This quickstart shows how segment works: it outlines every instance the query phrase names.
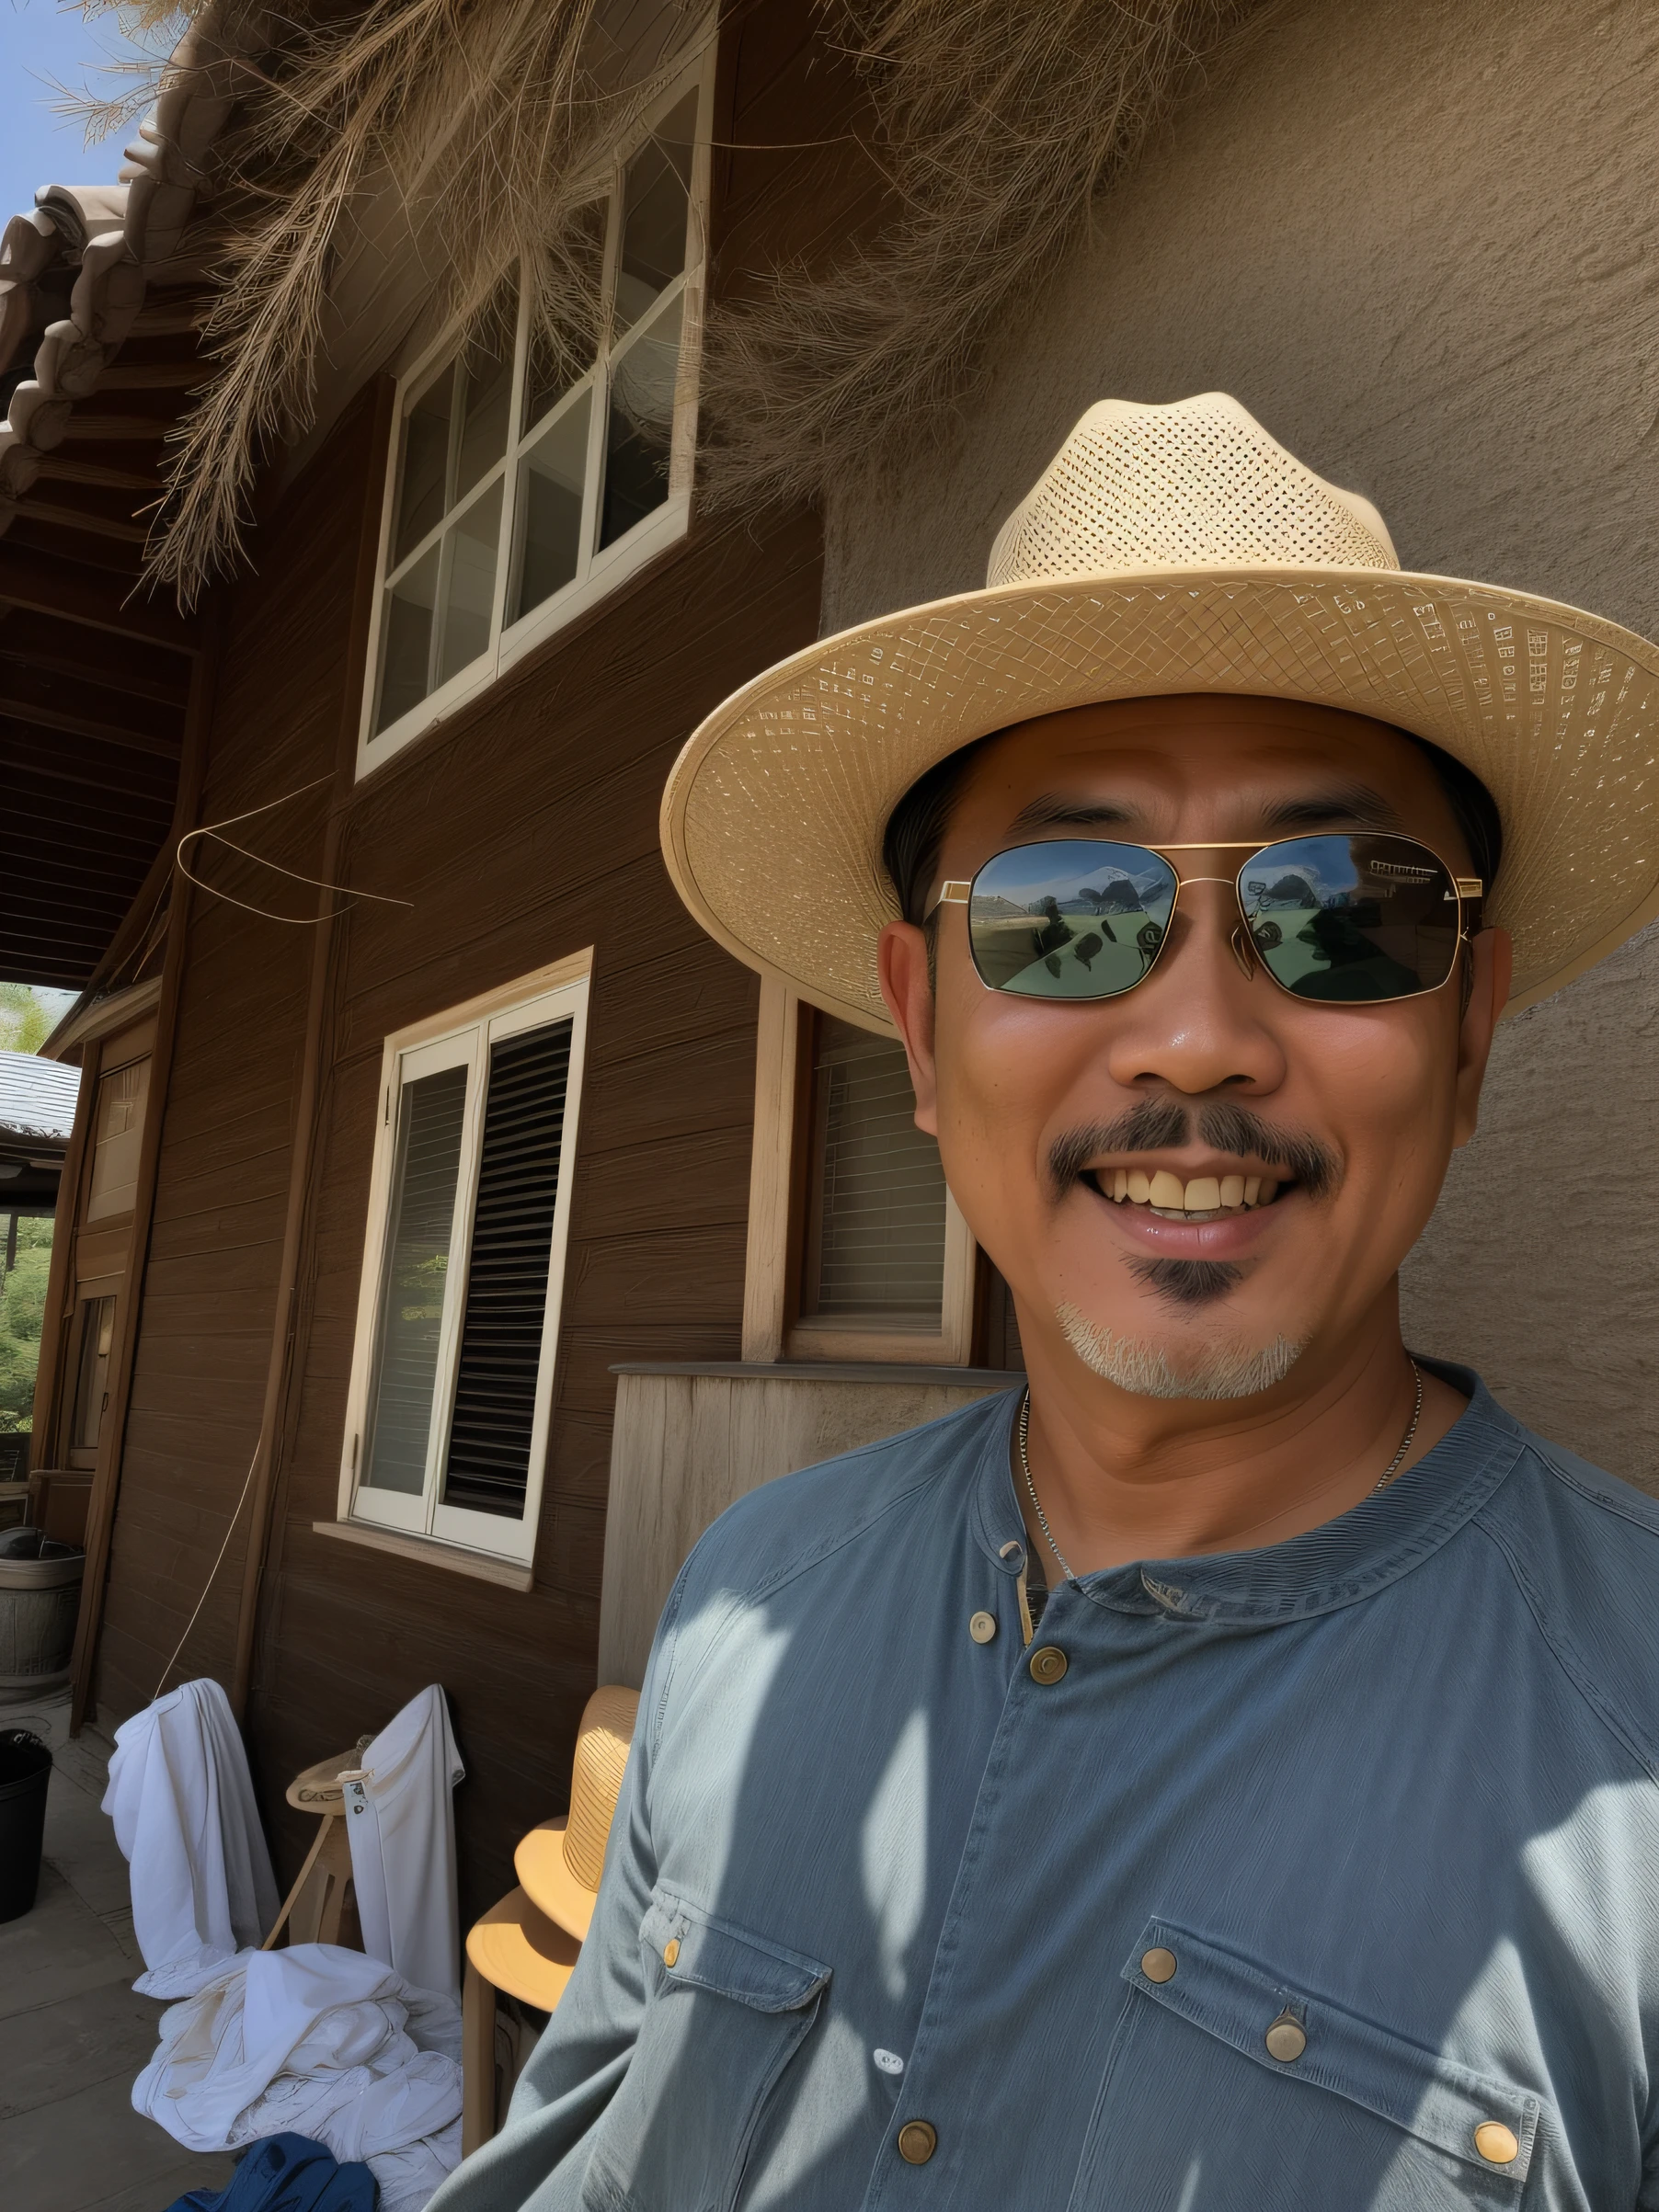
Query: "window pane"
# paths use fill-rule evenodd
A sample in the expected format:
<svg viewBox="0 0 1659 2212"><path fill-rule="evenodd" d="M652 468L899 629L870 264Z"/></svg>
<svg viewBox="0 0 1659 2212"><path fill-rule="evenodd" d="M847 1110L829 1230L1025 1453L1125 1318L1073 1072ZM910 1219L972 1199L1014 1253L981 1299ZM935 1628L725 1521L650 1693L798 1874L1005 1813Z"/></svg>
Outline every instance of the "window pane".
<svg viewBox="0 0 1659 2212"><path fill-rule="evenodd" d="M429 668L432 625L440 573L440 545L433 545L385 597L380 702L374 725L377 732L383 730L423 700L430 690Z"/></svg>
<svg viewBox="0 0 1659 2212"><path fill-rule="evenodd" d="M445 535L449 564L437 681L441 683L484 654L489 646L503 488L498 479Z"/></svg>
<svg viewBox="0 0 1659 2212"><path fill-rule="evenodd" d="M668 473L672 439L674 401L683 311L680 299L634 341L613 365L606 434L601 547L612 543L668 498Z"/></svg>
<svg viewBox="0 0 1659 2212"><path fill-rule="evenodd" d="M937 1329L943 1300L946 1190L935 1140L914 1126L914 1099L902 1046L826 1017L818 1017L815 1055L814 1185L802 1317L872 1318Z"/></svg>
<svg viewBox="0 0 1659 2212"><path fill-rule="evenodd" d="M516 621L573 579L580 558L584 491L592 397L591 389L581 395L543 436L521 464L519 498L521 536L517 583L508 620Z"/></svg>
<svg viewBox="0 0 1659 2212"><path fill-rule="evenodd" d="M446 496L453 369L446 368L416 403L406 418L400 464L397 514L391 561L395 567L440 520L448 503Z"/></svg>
<svg viewBox="0 0 1659 2212"><path fill-rule="evenodd" d="M492 1044L474 1227L443 1498L446 1504L516 1518L522 1514L527 1488L574 1022L568 1019Z"/></svg>
<svg viewBox="0 0 1659 2212"><path fill-rule="evenodd" d="M134 1206L150 1063L147 1055L102 1077L98 1084L92 1166L86 1212L88 1221L132 1211Z"/></svg>
<svg viewBox="0 0 1659 2212"><path fill-rule="evenodd" d="M684 268L696 96L692 93L677 107L628 164L624 175L623 227L615 295L615 316L618 331L629 328Z"/></svg>
<svg viewBox="0 0 1659 2212"><path fill-rule="evenodd" d="M112 1350L116 1297L109 1295L81 1302L82 1330L71 1441L73 1449L91 1451L97 1446L102 1413L107 1404L109 1363Z"/></svg>
<svg viewBox="0 0 1659 2212"><path fill-rule="evenodd" d="M591 367L597 352L602 288L604 236L609 200L599 200L578 212L561 241L559 256L532 327L528 346L521 431L530 430ZM549 317L552 327L543 328L542 316Z"/></svg>
<svg viewBox="0 0 1659 2212"><path fill-rule="evenodd" d="M365 1485L418 1496L423 1488L460 1157L467 1070L456 1066L405 1084L402 1089L373 1377L362 1466Z"/></svg>
<svg viewBox="0 0 1659 2212"><path fill-rule="evenodd" d="M454 498L463 498L505 451L509 416L512 373L512 340L492 336L475 339L465 349L461 381L463 411Z"/></svg>

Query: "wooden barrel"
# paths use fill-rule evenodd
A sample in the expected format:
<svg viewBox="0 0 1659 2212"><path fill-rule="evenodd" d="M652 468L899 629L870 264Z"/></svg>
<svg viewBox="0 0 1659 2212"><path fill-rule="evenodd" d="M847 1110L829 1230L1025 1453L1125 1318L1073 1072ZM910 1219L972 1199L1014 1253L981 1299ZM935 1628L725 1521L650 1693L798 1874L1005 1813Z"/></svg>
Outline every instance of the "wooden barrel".
<svg viewBox="0 0 1659 2212"><path fill-rule="evenodd" d="M68 1682L85 1557L82 1549L44 1537L38 1530L25 1528L0 1533L0 1702L32 1697L56 1691Z"/></svg>

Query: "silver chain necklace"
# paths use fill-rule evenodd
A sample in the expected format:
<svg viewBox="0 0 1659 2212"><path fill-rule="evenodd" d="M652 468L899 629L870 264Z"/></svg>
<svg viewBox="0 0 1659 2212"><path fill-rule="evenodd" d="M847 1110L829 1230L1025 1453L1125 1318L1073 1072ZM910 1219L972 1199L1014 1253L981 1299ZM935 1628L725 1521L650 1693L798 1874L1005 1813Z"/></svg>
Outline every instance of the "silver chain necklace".
<svg viewBox="0 0 1659 2212"><path fill-rule="evenodd" d="M1019 1455L1024 1482L1044 1537L1064 1578L1070 1581L1077 1579L1057 1543L1034 1483L1028 1454L1031 1396L1028 1385L1021 1405L1017 1431ZM1390 1484L1399 1472L1410 1450L1418 1427L1424 1401L1424 1382L1422 1370L1409 1352L1416 1390L1413 1411L1397 1453L1369 1494L1374 1496Z"/></svg>

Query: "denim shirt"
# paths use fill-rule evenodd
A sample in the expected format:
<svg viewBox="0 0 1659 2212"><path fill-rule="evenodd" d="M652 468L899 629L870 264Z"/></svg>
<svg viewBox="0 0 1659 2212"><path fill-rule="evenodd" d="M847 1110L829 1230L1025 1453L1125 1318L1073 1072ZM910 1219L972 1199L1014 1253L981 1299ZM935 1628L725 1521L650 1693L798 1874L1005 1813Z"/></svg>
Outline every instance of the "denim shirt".
<svg viewBox="0 0 1659 2212"><path fill-rule="evenodd" d="M1659 2206L1659 1507L1518 1426L1469 1374L1443 1370L1473 1398L1453 1431L1392 1487L1323 1526L1265 1550L1123 1566L1058 1585L1029 1647L1020 1625L1024 1531L1010 1472L1010 1397L762 1487L719 1520L682 1569L658 1630L592 1929L571 1982L518 2088L505 2130L440 2190L431 2212L629 2208L634 2212L1421 2212L1468 2206L1583 2212Z"/></svg>

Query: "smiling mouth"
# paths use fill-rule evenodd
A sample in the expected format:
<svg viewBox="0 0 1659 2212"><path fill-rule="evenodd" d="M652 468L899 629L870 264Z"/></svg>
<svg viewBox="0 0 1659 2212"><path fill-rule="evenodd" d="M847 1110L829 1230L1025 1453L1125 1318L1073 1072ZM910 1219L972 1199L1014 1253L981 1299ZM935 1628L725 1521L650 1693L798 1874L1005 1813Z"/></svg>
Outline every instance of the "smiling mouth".
<svg viewBox="0 0 1659 2212"><path fill-rule="evenodd" d="M1184 1180L1166 1169L1150 1174L1140 1169L1100 1168L1084 1171L1082 1178L1100 1196L1116 1204L1145 1208L1161 1218L1185 1223L1199 1223L1227 1218L1269 1206L1295 1186L1293 1181L1266 1176L1235 1174Z"/></svg>

